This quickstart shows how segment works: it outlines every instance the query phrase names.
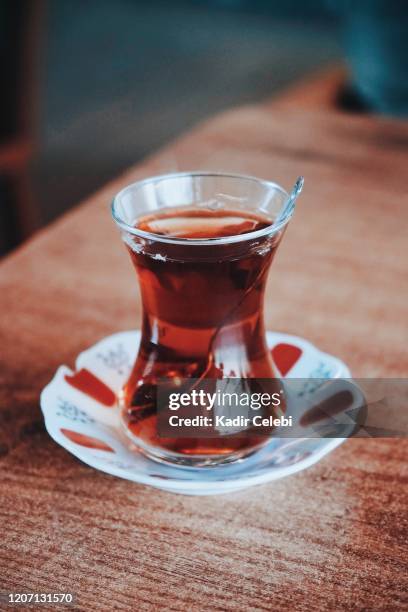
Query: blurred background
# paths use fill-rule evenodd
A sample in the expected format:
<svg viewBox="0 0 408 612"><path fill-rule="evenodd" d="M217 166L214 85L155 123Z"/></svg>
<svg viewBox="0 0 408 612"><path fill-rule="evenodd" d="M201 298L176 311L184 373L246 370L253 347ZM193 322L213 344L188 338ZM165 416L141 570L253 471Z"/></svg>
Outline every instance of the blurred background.
<svg viewBox="0 0 408 612"><path fill-rule="evenodd" d="M401 116L407 115L408 29L406 0L306 0L7 0L0 0L0 68L2 76L2 94L0 98L0 254L4 254L119 173L200 120L225 108L270 97L303 78L327 67L347 62L350 76L337 102L351 112L377 112Z"/></svg>

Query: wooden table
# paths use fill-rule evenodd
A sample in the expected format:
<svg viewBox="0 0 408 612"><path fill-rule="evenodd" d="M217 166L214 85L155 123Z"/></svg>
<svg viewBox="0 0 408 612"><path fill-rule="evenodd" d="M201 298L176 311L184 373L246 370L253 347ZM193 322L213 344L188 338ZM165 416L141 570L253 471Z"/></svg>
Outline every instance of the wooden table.
<svg viewBox="0 0 408 612"><path fill-rule="evenodd" d="M301 335L347 362L356 376L407 376L407 171L408 125L383 119L350 117L327 111L306 111L259 105L230 111L208 122L109 185L79 207L43 231L0 265L1 331L0 529L1 533L0 584L3 591L76 592L78 610L194 610L396 610L408 607L406 574L407 498L407 443L401 440L350 440L317 465L298 475L250 490L218 497L192 498L165 493L99 473L79 462L48 438L39 407L39 393L61 363L73 364L77 353L107 334L139 325L140 310L134 274L107 208L114 193L131 181L155 173L199 168L244 172L274 179L289 188L298 174L306 175L304 195L273 266L266 310L268 327Z"/></svg>

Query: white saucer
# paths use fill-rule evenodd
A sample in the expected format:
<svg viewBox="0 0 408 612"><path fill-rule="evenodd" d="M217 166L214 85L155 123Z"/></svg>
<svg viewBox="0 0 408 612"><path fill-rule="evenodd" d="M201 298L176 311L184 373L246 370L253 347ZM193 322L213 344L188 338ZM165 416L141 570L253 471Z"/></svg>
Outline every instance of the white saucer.
<svg viewBox="0 0 408 612"><path fill-rule="evenodd" d="M140 339L140 331L125 331L105 338L79 355L77 359L75 373L64 365L59 368L51 382L45 387L41 395L41 404L47 431L55 441L83 462L92 467L116 476L176 493L199 495L227 493L287 476L311 466L343 442L345 438L311 438L273 439L259 451L250 457L234 464L208 468L187 469L158 463L137 452L121 430L115 396L126 381L135 358ZM346 365L338 359L321 351L302 338L285 334L268 332L268 343L274 355L275 362L284 378L350 378L350 372ZM84 382L94 382L94 398L80 389Z"/></svg>

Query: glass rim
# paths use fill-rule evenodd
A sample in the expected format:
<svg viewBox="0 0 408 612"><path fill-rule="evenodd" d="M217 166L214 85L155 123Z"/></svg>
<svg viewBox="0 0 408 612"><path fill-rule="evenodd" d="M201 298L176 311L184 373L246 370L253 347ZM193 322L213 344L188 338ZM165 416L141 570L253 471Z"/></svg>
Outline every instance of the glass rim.
<svg viewBox="0 0 408 612"><path fill-rule="evenodd" d="M127 191L147 184L169 179L173 179L187 177L218 177L242 179L252 181L269 189L273 189L283 194L286 199L290 196L285 189L275 182L249 175L234 173L203 171L188 171L186 172L177 172L151 176L131 183L118 192L113 198L111 204L111 211L112 217L116 224L124 231L138 237L152 241L181 245L204 246L235 243L275 234L285 227L293 215L294 208L287 214L282 219L279 223L273 222L265 228L243 234L222 237L208 238L187 238L157 234L140 229L129 224L120 217L116 209L118 203Z"/></svg>

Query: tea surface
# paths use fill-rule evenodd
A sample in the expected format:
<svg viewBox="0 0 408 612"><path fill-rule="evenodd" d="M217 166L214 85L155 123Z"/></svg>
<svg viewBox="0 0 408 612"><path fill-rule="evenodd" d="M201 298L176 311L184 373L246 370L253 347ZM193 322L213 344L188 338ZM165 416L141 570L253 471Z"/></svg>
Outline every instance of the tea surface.
<svg viewBox="0 0 408 612"><path fill-rule="evenodd" d="M165 236L189 239L206 239L226 237L254 232L269 226L273 221L269 218L247 211L239 209L215 208L200 206L193 207L178 207L163 209L157 213L141 217L135 227L144 231Z"/></svg>

